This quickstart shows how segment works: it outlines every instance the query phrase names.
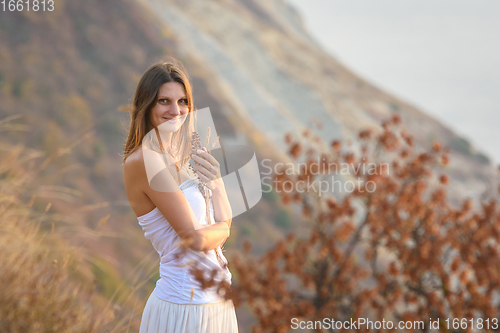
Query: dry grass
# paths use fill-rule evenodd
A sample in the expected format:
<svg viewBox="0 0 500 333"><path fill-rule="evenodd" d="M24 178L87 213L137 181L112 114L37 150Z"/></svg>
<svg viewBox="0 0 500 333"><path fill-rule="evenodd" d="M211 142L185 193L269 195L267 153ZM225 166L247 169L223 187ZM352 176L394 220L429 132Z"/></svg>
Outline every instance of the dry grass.
<svg viewBox="0 0 500 333"><path fill-rule="evenodd" d="M46 211L36 212L31 205L33 201L27 203L22 201L23 191L30 180L30 161L39 155L20 146L12 147L3 145L0 154L0 254L0 327L1 332L97 332L97 326L106 321L109 313L93 306L91 300L93 285L73 278L79 273L75 266L78 262L78 251L67 244L60 236L53 232L41 232L40 227L41 217L47 215Z"/></svg>
<svg viewBox="0 0 500 333"><path fill-rule="evenodd" d="M42 169L61 154L66 154L72 148L39 161L45 154L19 146L12 146L0 144L0 332L33 332L132 332L137 328L145 300L138 297L135 292L145 284L142 274L152 276L157 266L155 258L150 256L141 261L133 274L131 284L118 283L127 279L116 280L110 287L116 291L110 296L106 297L96 287L99 283L92 269L92 263L101 259L86 248L69 245L63 234L56 232L54 226L60 216L52 212L50 201L45 207L40 208L40 200L35 200L32 183ZM96 231L88 229L86 234L91 235ZM101 276L104 280L109 277Z"/></svg>

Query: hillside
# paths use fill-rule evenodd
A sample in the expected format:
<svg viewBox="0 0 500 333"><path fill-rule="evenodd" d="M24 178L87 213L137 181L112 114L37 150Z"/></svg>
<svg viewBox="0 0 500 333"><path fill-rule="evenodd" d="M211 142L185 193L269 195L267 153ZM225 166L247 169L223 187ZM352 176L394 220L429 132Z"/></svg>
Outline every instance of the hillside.
<svg viewBox="0 0 500 333"><path fill-rule="evenodd" d="M132 324L137 325L144 304L134 298L123 299L123 290L133 290L138 281L145 280L136 294L144 303L158 278L157 268L158 260L127 202L123 185L122 149L129 117L126 112L118 112L119 108L130 103L140 75L153 63L170 54L182 61L188 68L194 88L196 106L211 107L220 136L229 139L236 136L236 131L228 117L220 111L225 100L216 95L219 91L213 87L206 69L192 56L182 51L178 39L171 31L133 1L101 1L83 2L59 2L55 12L45 14L24 12L0 13L0 138L2 143L23 145L42 153L30 161L30 166L40 171L35 178L28 183L18 195L24 203L32 202L32 208L42 214L49 203L52 216L41 221L40 232L50 232L52 227L59 236L71 244L86 248L85 269L92 272L97 280L97 291L107 298L120 297L123 309L135 307ZM288 211L279 207L276 195L268 194L259 205L259 209L240 217L240 225L234 229L227 243L228 248L238 248L243 237L257 238L257 230L264 230L261 252L291 226L292 217ZM252 136L251 128L240 129L239 136ZM123 312L117 307L116 316ZM121 292L113 295L119 286Z"/></svg>
<svg viewBox="0 0 500 333"><path fill-rule="evenodd" d="M247 121L280 151L285 147L283 139L284 132L300 133L306 129L311 129L328 145L333 139L352 138L362 128L379 126L380 120L394 113L400 114L407 129L415 135L416 144L421 147L429 147L437 140L453 150L451 161L448 171L453 180L452 193L468 193L472 196L480 195L494 171L488 157L476 149L466 140L455 133L445 125L411 105L388 94L352 72L323 50L308 35L298 14L283 0L237 0L215 1L192 0L188 2L171 0L139 0L182 40L182 47L186 52L195 56L210 70L214 80L233 101L229 113L236 113L242 117L240 123Z"/></svg>

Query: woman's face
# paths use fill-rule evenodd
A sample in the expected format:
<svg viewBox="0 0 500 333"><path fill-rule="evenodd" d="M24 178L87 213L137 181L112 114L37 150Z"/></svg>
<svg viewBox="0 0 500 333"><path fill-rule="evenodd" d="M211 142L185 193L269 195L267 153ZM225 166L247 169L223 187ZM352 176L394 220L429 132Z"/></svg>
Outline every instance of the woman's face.
<svg viewBox="0 0 500 333"><path fill-rule="evenodd" d="M160 87L156 104L151 110L150 115L150 122L155 127L161 126L161 131L176 132L183 125L188 113L188 100L183 85L178 82L169 82L164 84Z"/></svg>

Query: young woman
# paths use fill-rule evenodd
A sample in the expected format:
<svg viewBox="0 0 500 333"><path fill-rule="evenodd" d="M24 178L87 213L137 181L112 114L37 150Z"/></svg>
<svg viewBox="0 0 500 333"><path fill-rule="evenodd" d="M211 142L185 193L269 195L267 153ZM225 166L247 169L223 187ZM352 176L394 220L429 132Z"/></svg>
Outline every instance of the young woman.
<svg viewBox="0 0 500 333"><path fill-rule="evenodd" d="M231 300L225 300L216 288L203 289L190 270L194 262L210 270L218 268L217 279L230 283L231 276L220 248L229 235L232 214L217 160L204 147L195 154L191 154L192 134L196 117L193 105L192 89L184 68L178 61L172 60L167 62L154 64L144 74L140 80L134 98L129 131L124 148L124 180L127 197L146 235L160 256L160 277L146 303L142 316L140 333L195 333L199 332L230 333L238 332L235 310ZM164 157L163 170L151 176L150 170L158 168L151 156ZM191 158L195 163L195 175L187 166ZM206 185L206 190L199 184L201 179Z"/></svg>

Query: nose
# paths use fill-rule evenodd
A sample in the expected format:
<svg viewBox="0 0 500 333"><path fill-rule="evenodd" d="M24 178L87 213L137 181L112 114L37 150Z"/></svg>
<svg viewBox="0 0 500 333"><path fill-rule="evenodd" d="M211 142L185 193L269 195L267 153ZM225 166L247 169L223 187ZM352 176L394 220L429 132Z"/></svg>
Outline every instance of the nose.
<svg viewBox="0 0 500 333"><path fill-rule="evenodd" d="M177 104L176 103L172 103L172 106L170 112L169 112L172 116L176 116L180 114L179 108Z"/></svg>

